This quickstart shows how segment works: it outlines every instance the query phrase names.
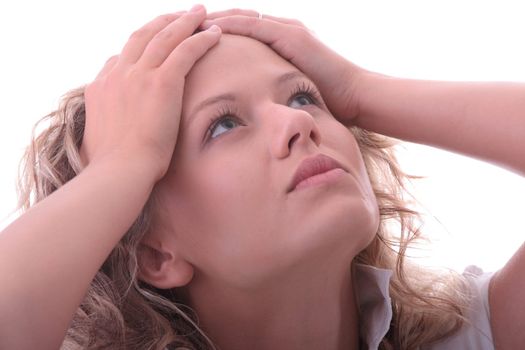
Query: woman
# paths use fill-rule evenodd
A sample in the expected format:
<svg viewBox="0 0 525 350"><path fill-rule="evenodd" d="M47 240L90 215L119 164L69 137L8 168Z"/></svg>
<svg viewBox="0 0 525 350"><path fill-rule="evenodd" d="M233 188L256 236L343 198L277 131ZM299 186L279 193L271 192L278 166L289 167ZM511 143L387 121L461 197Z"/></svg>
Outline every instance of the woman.
<svg viewBox="0 0 525 350"><path fill-rule="evenodd" d="M524 259L522 251L495 276L440 276L422 272L404 261L405 248L419 233L402 195L403 178L389 147L392 142L372 132L443 147L500 163L522 173L525 169L520 153L523 143L523 85L429 83L395 79L365 71L325 48L296 21L257 17L253 12L207 14L199 5L189 12L159 17L133 34L120 55L109 60L93 83L67 94L60 109L50 117L56 121L29 148L21 204L31 208L0 235L0 273L5 283L0 296L1 317L0 344L1 348L73 348L144 349L183 348L261 349L454 348L458 345L489 348L494 342L503 349L519 346L524 340L520 332L525 301L518 291L525 282L519 273ZM488 116L504 110L508 113L498 125L489 122ZM401 232L392 232L390 219L399 220ZM245 36L223 35L213 24L219 24L223 31ZM30 193L33 189L38 203L31 206ZM485 147L486 137L492 137L491 149ZM453 132L446 126L452 122L457 126ZM193 35L199 27L210 28Z"/></svg>

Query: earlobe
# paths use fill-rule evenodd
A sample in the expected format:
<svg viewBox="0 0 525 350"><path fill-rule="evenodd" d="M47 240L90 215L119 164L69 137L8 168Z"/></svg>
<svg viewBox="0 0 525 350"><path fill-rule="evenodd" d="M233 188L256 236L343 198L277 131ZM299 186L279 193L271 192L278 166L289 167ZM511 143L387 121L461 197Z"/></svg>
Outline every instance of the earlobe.
<svg viewBox="0 0 525 350"><path fill-rule="evenodd" d="M168 247L163 247L161 243L144 240L141 244L138 251L139 279L159 289L167 289L184 286L190 282L193 276L194 271L193 266L178 254L176 250Z"/></svg>

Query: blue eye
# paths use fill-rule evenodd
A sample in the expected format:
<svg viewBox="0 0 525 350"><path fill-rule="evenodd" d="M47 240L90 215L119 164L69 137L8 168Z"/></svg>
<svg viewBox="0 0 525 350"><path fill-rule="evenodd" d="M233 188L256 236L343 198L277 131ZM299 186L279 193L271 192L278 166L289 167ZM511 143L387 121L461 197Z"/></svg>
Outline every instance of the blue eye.
<svg viewBox="0 0 525 350"><path fill-rule="evenodd" d="M223 134L228 132L238 126L243 124L237 116L239 115L236 110L229 106L223 106L216 112L214 117L210 120L205 139L213 139Z"/></svg>
<svg viewBox="0 0 525 350"><path fill-rule="evenodd" d="M315 104L315 101L313 97L312 97L307 93L303 93L292 97L290 104L290 107L295 108L301 107L306 105ZM298 106L297 103L294 107L294 102L298 102Z"/></svg>
<svg viewBox="0 0 525 350"><path fill-rule="evenodd" d="M223 115L218 118L209 128L210 138L215 138L223 133L224 133L234 128L239 125L240 125L235 118L229 115Z"/></svg>
<svg viewBox="0 0 525 350"><path fill-rule="evenodd" d="M230 106L220 108L211 120L207 132L207 139L214 139L225 133L226 133L239 126L244 125L241 118L238 117L239 113ZM303 82L298 84L294 90L289 94L288 105L292 108L300 108L304 106L311 105L322 106L323 104L321 96L317 89L310 82Z"/></svg>
<svg viewBox="0 0 525 350"><path fill-rule="evenodd" d="M309 82L303 81L297 85L290 95L291 96L288 102L291 108L299 108L303 106L309 105L313 105L322 106L323 104L321 96L317 89L313 84Z"/></svg>

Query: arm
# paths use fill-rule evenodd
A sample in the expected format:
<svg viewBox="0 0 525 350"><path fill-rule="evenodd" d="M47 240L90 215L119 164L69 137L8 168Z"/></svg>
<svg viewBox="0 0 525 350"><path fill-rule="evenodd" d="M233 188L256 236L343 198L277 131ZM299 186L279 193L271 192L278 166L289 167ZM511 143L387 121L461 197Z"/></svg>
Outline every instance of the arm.
<svg viewBox="0 0 525 350"><path fill-rule="evenodd" d="M76 177L33 207L4 230L0 235L0 349L57 349L60 345L73 316L96 272L139 214L155 184L168 170L178 135L184 79L196 61L219 41L220 31L205 31L192 35L205 17L204 7L196 7L194 12L161 16L147 24L131 36L120 55L109 60L97 77L85 90L85 127L80 154L87 167Z"/></svg>
<svg viewBox="0 0 525 350"><path fill-rule="evenodd" d="M139 213L153 187L153 173L147 167L114 159L88 167L83 172L45 199L34 206L4 230L0 235L0 273L2 284L0 291L0 349L57 349L60 345L76 309L81 302L90 282L106 258ZM120 173L124 176L113 176Z"/></svg>
<svg viewBox="0 0 525 350"><path fill-rule="evenodd" d="M395 78L368 72L364 72L360 78L359 108L358 116L351 122L361 127L376 132L412 142L420 143L445 149L488 161L525 175L525 84L506 82L458 82L430 81Z"/></svg>
<svg viewBox="0 0 525 350"><path fill-rule="evenodd" d="M400 79L371 74L367 78L363 78L363 89L360 95L360 112L354 123L364 128L406 140L447 149L494 163L525 175L525 84L497 82L441 82ZM525 273L525 245L523 245L503 268L494 275L491 281L489 292L489 302L491 314L491 324L494 342L497 349L519 349L525 344Z"/></svg>
<svg viewBox="0 0 525 350"><path fill-rule="evenodd" d="M497 272L492 278L489 289L489 302L491 317L491 326L496 349L517 349L522 348L525 343L525 292L525 243L505 265L502 269Z"/></svg>
<svg viewBox="0 0 525 350"><path fill-rule="evenodd" d="M525 175L525 84L519 83L487 82L481 83L424 81L389 77L367 71L346 60L322 44L298 21L264 15L263 19L258 18L258 12L242 10L230 10L210 15L203 25L204 29L214 24L219 25L224 32L250 36L267 44L309 76L319 87L332 113L343 123L352 124L393 137L443 148L475 157L498 164ZM496 346L502 349L518 349L525 344L525 270L525 246L523 246L506 265L492 279L490 291L491 322Z"/></svg>
<svg viewBox="0 0 525 350"><path fill-rule="evenodd" d="M353 124L369 130L393 137L446 149L492 162L525 175L525 158L520 154L525 145L525 84L506 82L458 82L430 81L396 78L367 71L329 49L298 21L265 15L259 20L257 12L246 10L229 10L211 14L203 24L204 29L216 23L225 32L249 36L268 44L278 53L303 71L316 83L334 116L347 125Z"/></svg>

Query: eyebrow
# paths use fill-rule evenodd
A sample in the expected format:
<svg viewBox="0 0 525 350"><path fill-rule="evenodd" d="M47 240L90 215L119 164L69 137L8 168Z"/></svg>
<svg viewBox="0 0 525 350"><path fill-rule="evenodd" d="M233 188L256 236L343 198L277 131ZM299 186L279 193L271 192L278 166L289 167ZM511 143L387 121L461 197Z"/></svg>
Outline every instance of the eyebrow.
<svg viewBox="0 0 525 350"><path fill-rule="evenodd" d="M204 100L197 105L189 115L191 116L199 113L203 109L211 105L224 101L235 101L236 99L235 95L231 93L227 93L214 96L210 97ZM277 77L274 81L274 85L280 85L291 80L301 78L305 78L305 76L302 72L298 71L291 71Z"/></svg>

